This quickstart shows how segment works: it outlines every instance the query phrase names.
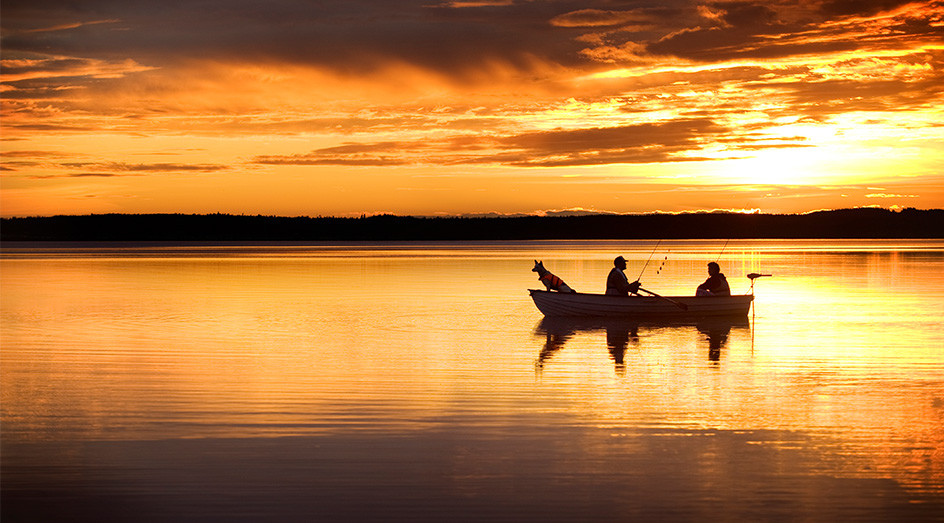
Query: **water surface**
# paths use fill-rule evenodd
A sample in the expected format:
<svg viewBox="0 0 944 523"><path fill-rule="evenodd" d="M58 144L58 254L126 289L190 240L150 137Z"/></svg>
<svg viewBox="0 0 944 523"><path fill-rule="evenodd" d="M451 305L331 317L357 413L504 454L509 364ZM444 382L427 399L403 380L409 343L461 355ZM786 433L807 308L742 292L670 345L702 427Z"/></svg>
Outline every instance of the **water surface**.
<svg viewBox="0 0 944 523"><path fill-rule="evenodd" d="M4 245L0 261L0 362L2 366L2 520L70 517L81 520L345 520L358 519L483 520L696 519L939 520L944 499L944 241L747 241L660 241L232 246L142 246ZM749 318L688 324L544 320L526 293L540 284L530 269L536 258L578 291L600 292L617 253L629 259L627 274L662 295L690 295L707 276L704 264L718 259L736 294L750 291L749 272L773 273L757 281L755 306Z"/></svg>

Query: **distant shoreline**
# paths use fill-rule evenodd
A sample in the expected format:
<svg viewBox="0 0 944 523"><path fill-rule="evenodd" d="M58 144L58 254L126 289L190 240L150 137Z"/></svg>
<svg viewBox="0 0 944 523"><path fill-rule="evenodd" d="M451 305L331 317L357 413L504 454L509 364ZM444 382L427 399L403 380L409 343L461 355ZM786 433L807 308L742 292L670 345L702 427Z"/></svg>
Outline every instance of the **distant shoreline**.
<svg viewBox="0 0 944 523"><path fill-rule="evenodd" d="M72 216L0 218L0 242L198 242L207 243L246 242L410 241L595 240L620 239L865 239L944 238L944 209L892 211L872 208L823 211L800 215L712 213L616 215L477 217L420 217L383 215L354 218L261 216L218 214L104 214Z"/></svg>

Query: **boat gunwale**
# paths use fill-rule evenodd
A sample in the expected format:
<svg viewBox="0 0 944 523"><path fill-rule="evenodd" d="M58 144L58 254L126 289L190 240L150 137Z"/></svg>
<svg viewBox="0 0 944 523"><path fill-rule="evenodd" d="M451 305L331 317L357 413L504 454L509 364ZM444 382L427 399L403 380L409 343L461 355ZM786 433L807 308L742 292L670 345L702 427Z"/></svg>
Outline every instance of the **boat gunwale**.
<svg viewBox="0 0 944 523"><path fill-rule="evenodd" d="M546 317L634 317L638 318L651 317L696 318L723 317L746 317L753 303L754 297L753 293L727 296L642 296L638 295L626 296L589 293L563 293L537 289L529 289L529 293L536 307ZM675 303L676 307L672 307L670 302Z"/></svg>
<svg viewBox="0 0 944 523"><path fill-rule="evenodd" d="M733 294L725 296L669 295L662 295L658 296L652 295L647 296L639 295L619 295L595 293L578 292L566 293L541 289L528 289L530 296L536 293L540 293L550 295L559 295L568 296L576 295L611 298L650 299L656 300L667 299L677 300L682 299L686 300L693 299L716 299L740 298L751 297L753 300L754 293L738 294Z"/></svg>

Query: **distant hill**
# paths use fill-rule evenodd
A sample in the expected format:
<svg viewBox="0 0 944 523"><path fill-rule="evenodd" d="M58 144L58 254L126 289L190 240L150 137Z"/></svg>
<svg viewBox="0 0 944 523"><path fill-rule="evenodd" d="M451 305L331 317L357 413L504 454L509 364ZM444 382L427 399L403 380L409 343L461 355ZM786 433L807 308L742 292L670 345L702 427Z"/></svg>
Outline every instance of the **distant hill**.
<svg viewBox="0 0 944 523"><path fill-rule="evenodd" d="M417 217L384 215L355 218L254 216L220 214L198 215L172 214L105 214L74 216L7 218L0 220L0 241L337 241L430 241L576 239L821 238L944 238L944 209L927 210L907 209L897 212L880 209L865 208L827 211L796 215L708 213L621 215L478 217Z"/></svg>

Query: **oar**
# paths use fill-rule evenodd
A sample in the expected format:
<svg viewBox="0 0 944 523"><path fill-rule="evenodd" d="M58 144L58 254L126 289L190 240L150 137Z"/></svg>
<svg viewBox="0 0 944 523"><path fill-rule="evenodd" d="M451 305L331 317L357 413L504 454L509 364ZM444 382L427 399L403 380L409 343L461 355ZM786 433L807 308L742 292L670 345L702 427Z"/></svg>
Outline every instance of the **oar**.
<svg viewBox="0 0 944 523"><path fill-rule="evenodd" d="M638 290L645 292L650 295L668 302L683 310L687 311L689 307L685 304L660 295L656 293L640 287Z"/></svg>

